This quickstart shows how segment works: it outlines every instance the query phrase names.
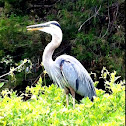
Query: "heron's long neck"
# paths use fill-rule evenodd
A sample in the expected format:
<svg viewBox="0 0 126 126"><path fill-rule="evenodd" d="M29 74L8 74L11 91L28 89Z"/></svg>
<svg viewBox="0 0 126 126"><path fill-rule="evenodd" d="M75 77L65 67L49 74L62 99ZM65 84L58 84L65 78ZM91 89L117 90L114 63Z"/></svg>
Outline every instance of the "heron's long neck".
<svg viewBox="0 0 126 126"><path fill-rule="evenodd" d="M53 53L56 48L58 48L61 43L61 40L63 39L61 39L56 36L52 36L52 40L46 47L43 54L43 63L45 67L50 67L48 65L52 63L53 62L52 57Z"/></svg>

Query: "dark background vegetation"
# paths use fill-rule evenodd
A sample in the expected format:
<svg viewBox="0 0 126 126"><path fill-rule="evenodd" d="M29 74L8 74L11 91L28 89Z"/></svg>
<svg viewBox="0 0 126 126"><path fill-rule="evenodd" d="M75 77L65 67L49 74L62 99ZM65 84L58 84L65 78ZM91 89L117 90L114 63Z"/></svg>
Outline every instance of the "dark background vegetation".
<svg viewBox="0 0 126 126"><path fill-rule="evenodd" d="M14 63L18 63L25 58L29 59L33 62L33 67L30 74L25 77L25 71L15 73L15 78L16 83L12 83L15 81L11 81L10 77L6 76L5 78L0 79L0 83L1 81L7 82L6 86L10 88L16 89L27 86L27 84L32 85L41 72L43 68L40 67L43 51L48 42L50 42L51 38L50 35L45 34L38 31L34 32L28 32L25 27L32 24L36 24L52 20L55 20L59 22L62 28L63 32L63 40L61 46L56 50L53 58L55 59L57 56L65 53L73 56L77 58L84 66L89 72L97 73L96 81L99 78L101 71L104 65L110 72L116 70L118 75L122 76L123 79L125 75L125 65L124 61L125 49L125 41L124 39L125 31L124 27L125 23L125 15L124 11L125 9L125 5L124 0L61 0L0 0L0 76L8 72L12 66L16 67ZM9 60L12 59L9 63L4 62L5 60ZM8 54L11 58L6 57ZM49 79L46 77L48 84Z"/></svg>

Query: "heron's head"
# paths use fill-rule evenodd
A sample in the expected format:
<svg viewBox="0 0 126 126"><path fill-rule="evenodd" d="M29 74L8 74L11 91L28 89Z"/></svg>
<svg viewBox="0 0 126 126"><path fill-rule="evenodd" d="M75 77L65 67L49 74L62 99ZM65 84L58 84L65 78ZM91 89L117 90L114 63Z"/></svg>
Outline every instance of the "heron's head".
<svg viewBox="0 0 126 126"><path fill-rule="evenodd" d="M33 25L27 26L27 30L34 31L38 30L41 31L45 32L52 35L53 37L54 35L60 38L62 38L62 33L60 25L57 21L50 21L45 23Z"/></svg>

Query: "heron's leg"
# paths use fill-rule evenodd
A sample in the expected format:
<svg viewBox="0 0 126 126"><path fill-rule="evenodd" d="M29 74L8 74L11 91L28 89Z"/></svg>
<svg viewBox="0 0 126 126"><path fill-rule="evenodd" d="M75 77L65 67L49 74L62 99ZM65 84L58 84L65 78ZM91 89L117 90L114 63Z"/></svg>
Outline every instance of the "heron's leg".
<svg viewBox="0 0 126 126"><path fill-rule="evenodd" d="M69 96L69 90L66 88L64 88L66 94L66 98L67 108L69 104L69 99L68 94Z"/></svg>
<svg viewBox="0 0 126 126"><path fill-rule="evenodd" d="M69 104L69 97L67 93L66 96L66 98L67 108Z"/></svg>
<svg viewBox="0 0 126 126"><path fill-rule="evenodd" d="M75 92L73 88L71 87L69 87L71 93L73 98L73 108L75 108Z"/></svg>

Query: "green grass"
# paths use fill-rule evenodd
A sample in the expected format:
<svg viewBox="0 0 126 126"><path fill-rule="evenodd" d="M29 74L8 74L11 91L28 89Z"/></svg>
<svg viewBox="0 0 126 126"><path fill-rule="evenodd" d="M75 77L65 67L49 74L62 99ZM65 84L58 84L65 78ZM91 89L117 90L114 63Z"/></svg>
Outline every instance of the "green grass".
<svg viewBox="0 0 126 126"><path fill-rule="evenodd" d="M31 99L24 101L22 100L22 96L18 97L17 98L16 92L7 90L3 90L2 92L3 98L0 97L0 125L5 126L46 126L50 125L55 126L65 126L63 125L72 126L124 126L125 104L125 99L124 86L121 86L122 81L120 84L111 84L111 88L113 92L113 94L111 95L107 94L106 95L104 91L96 89L97 96L93 102L90 101L89 98L84 98L79 105L76 101L75 109L73 109L72 104L72 98L70 95L70 104L68 108L66 106L66 98L63 89L58 88L57 86L52 84L51 86L47 87L45 86L41 87L42 80L41 77L36 87L27 87L25 96L27 96L29 91L32 95ZM10 94L9 98L8 94Z"/></svg>

